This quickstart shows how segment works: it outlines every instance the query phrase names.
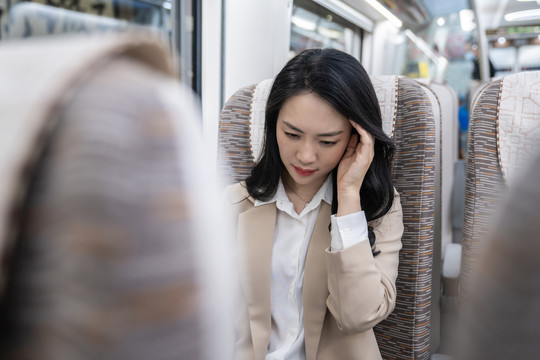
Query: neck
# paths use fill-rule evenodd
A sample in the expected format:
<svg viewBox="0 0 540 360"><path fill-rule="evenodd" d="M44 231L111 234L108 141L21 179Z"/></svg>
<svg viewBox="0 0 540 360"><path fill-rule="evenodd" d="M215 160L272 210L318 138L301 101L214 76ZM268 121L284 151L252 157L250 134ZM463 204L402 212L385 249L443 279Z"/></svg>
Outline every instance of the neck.
<svg viewBox="0 0 540 360"><path fill-rule="evenodd" d="M291 194L291 193L304 203L307 205L311 200L312 198L312 196L309 198L304 197L298 194L290 185L286 184L284 184L285 189L289 196L289 199Z"/></svg>
<svg viewBox="0 0 540 360"><path fill-rule="evenodd" d="M321 183L318 187L310 186L300 186L296 183L294 181L287 173L282 176L282 181L285 189L288 195L292 195L300 200L306 204L310 202L322 185Z"/></svg>

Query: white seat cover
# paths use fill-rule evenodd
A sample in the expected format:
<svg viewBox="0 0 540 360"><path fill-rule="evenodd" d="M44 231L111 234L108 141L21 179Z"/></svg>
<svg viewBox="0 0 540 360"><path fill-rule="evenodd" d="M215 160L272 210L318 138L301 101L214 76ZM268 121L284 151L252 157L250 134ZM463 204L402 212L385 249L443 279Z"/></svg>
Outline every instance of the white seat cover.
<svg viewBox="0 0 540 360"><path fill-rule="evenodd" d="M523 72L504 77L500 97L498 123L498 141L499 161L507 185L511 186L514 180L529 162L532 155L539 146L540 134L540 72Z"/></svg>

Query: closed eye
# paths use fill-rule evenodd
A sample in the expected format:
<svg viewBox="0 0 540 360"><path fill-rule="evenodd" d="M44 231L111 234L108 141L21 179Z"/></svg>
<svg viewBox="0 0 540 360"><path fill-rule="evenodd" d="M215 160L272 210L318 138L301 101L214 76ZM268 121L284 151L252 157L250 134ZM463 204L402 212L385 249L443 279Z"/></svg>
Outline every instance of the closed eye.
<svg viewBox="0 0 540 360"><path fill-rule="evenodd" d="M320 143L325 146L332 146L338 143L336 142L338 141L321 141Z"/></svg>
<svg viewBox="0 0 540 360"><path fill-rule="evenodd" d="M299 137L299 135L297 134L285 131L285 135L290 138L293 139L298 139Z"/></svg>

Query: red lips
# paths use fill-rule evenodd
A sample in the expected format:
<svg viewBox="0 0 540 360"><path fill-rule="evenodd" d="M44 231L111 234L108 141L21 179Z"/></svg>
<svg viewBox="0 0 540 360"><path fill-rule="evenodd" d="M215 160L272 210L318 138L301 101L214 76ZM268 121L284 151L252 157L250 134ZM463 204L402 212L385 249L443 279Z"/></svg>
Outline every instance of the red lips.
<svg viewBox="0 0 540 360"><path fill-rule="evenodd" d="M304 176L308 176L314 173L317 170L308 170L294 166L293 166L295 170L299 175Z"/></svg>

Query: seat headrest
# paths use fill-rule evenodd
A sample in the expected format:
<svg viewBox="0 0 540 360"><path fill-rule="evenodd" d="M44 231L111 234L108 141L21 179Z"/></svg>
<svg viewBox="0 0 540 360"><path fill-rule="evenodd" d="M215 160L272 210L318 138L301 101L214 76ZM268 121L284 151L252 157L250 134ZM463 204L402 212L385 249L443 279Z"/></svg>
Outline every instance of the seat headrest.
<svg viewBox="0 0 540 360"><path fill-rule="evenodd" d="M379 102L381 113L383 130L389 137L393 137L398 102L397 99L398 76L390 75L385 76L381 75L377 76L371 76L370 78L376 93Z"/></svg>
<svg viewBox="0 0 540 360"><path fill-rule="evenodd" d="M506 184L510 186L516 177L529 163L532 155L540 146L540 71L533 71L514 74L503 77L499 100L497 121L498 151L499 161Z"/></svg>

